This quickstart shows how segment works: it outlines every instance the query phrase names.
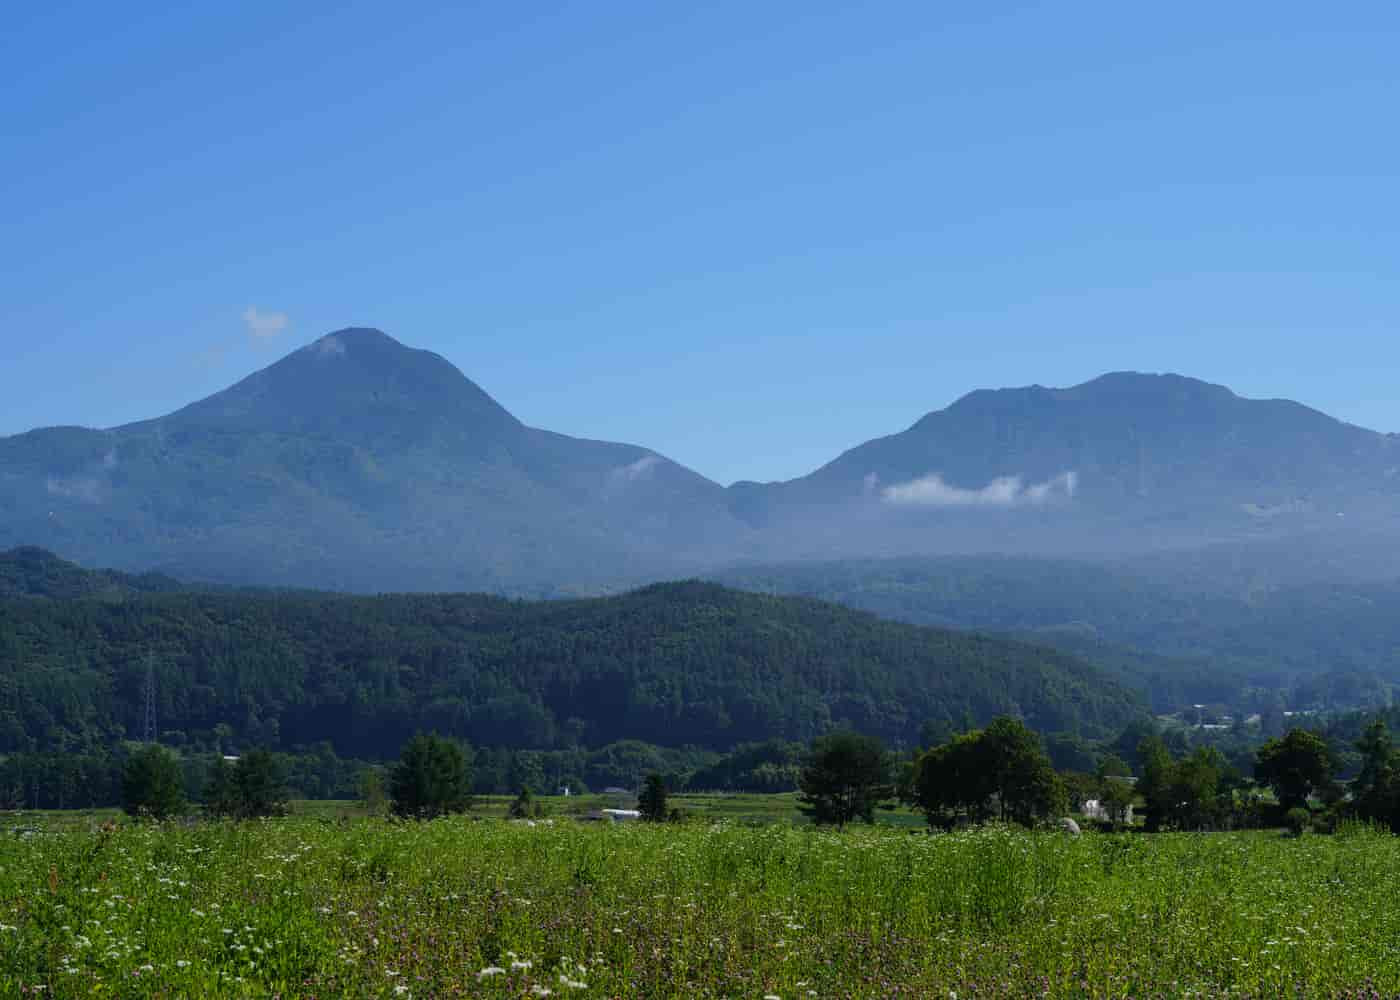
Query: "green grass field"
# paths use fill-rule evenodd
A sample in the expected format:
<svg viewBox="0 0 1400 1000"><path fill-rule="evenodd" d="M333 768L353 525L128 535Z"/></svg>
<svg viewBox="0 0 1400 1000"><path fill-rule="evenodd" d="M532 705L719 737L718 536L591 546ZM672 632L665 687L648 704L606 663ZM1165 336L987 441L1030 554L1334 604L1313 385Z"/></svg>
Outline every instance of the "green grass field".
<svg viewBox="0 0 1400 1000"><path fill-rule="evenodd" d="M775 823L763 826L701 821L678 825L525 824L461 817L424 823L336 817L326 813L242 824L128 825L104 833L92 815L0 837L0 996L700 997L1389 996L1400 992L1400 839L1367 832L1289 840L1277 834L1110 836L987 830L933 836L886 827L835 832Z"/></svg>
<svg viewBox="0 0 1400 1000"><path fill-rule="evenodd" d="M690 820L722 820L751 825L808 823L798 808L797 793L767 794L733 793L670 794L667 805L682 811ZM598 794L535 797L551 818L579 817L597 809L609 807L635 807L635 797ZM363 818L366 814L361 804L351 800L294 800L289 808L293 815L328 819ZM876 812L877 825L921 830L926 826L923 814L901 807ZM505 818L513 800L512 796L475 796L471 815L481 818ZM74 816L118 817L117 810L99 812L43 814L61 822L74 822Z"/></svg>

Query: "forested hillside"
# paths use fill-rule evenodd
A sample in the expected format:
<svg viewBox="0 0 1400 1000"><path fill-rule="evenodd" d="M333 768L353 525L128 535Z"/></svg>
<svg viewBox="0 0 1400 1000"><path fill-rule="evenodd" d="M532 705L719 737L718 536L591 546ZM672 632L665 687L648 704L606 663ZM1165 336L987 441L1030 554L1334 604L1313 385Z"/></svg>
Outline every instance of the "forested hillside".
<svg viewBox="0 0 1400 1000"><path fill-rule="evenodd" d="M838 602L905 622L1021 634L1089 658L1132 687L1151 692L1154 706L1164 710L1181 701L1235 701L1248 689L1298 693L1300 707L1356 707L1384 702L1386 686L1400 682L1400 583L1321 583L1226 590L1206 575L1191 584L1178 577L1170 582L1130 564L1111 566L1078 561L1003 557L933 557L758 566L718 575L725 584L767 593L790 593Z"/></svg>
<svg viewBox="0 0 1400 1000"><path fill-rule="evenodd" d="M88 570L56 557L46 550L35 547L20 547L0 553L0 599L19 597L62 599L85 597L118 598L142 593L165 592L186 589L180 582L162 575L151 573L136 575L109 570Z"/></svg>
<svg viewBox="0 0 1400 1000"><path fill-rule="evenodd" d="M386 758L417 728L432 728L482 746L549 747L637 739L660 745L726 748L742 741L805 738L842 721L895 742L913 743L925 721L980 722L1000 713L1016 714L1038 729L1096 732L1119 726L1145 711L1139 698L1074 656L1014 641L895 623L815 600L748 594L701 582L656 585L615 598L531 603L480 595L349 596L191 592L129 595L122 600L0 601L0 752L100 745L140 731L147 666L156 672L159 727L166 742L292 745L328 740L343 757Z"/></svg>

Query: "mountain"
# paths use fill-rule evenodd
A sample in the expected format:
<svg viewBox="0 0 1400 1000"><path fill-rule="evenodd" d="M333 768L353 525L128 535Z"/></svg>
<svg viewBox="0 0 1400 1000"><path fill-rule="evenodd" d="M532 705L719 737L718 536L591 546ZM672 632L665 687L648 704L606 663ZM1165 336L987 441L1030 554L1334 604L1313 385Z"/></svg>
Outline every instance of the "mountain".
<svg viewBox="0 0 1400 1000"><path fill-rule="evenodd" d="M156 570L194 579L367 591L444 589L539 590L555 585L653 578L742 551L751 531L729 513L723 488L643 447L577 439L525 426L439 355L406 347L379 331L347 328L322 338L230 388L161 418L110 429L48 428L0 440L0 545L41 545L85 564Z"/></svg>
<svg viewBox="0 0 1400 1000"><path fill-rule="evenodd" d="M834 723L847 722L894 742L913 743L927 720L949 726L1011 712L1040 729L1108 733L1145 714L1142 700L1078 657L1027 643L884 621L870 614L812 600L749 594L706 583L682 581L606 598L528 602L483 595L372 596L198 591L134 595L123 601L0 599L0 681L8 695L0 710L0 752L105 745L141 728L145 672L156 671L159 722L169 741L214 741L215 727L230 726L235 744L306 745L327 739L342 756L387 759L416 729L433 729L486 746L546 748L580 742L593 747L625 739L717 749L777 737L804 741Z"/></svg>
<svg viewBox="0 0 1400 1000"><path fill-rule="evenodd" d="M1388 574L1400 542L1400 439L1346 424L1289 400L1247 400L1220 386L1174 375L1110 374L1076 387L978 390L896 434L857 446L809 475L783 483L718 485L644 447L584 440L526 426L441 356L406 347L377 330L349 329L327 335L228 389L163 417L106 430L58 426L0 439L0 548L37 544L84 564L163 573L204 582L360 591L482 590L528 596L586 595L737 565L791 560L987 553L1104 558L1155 553L1163 574L1219 576L1251 587Z"/></svg>
<svg viewBox="0 0 1400 1000"><path fill-rule="evenodd" d="M1113 373L1067 390L1041 387L975 391L899 433L859 445L807 476L784 483L735 485L730 501L737 516L784 539L789 553L818 556L983 551L1104 554L1271 538L1301 533L1346 534L1379 524L1393 540L1400 508L1400 439L1346 424L1292 401L1243 399L1221 386L1175 375Z"/></svg>

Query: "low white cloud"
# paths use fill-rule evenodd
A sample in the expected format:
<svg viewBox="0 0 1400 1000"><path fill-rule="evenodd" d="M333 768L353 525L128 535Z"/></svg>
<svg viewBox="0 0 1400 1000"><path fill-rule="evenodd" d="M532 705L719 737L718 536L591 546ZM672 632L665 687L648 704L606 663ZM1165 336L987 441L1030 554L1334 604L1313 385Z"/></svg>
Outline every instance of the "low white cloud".
<svg viewBox="0 0 1400 1000"><path fill-rule="evenodd" d="M1077 474L1073 471L1066 471L1048 480L1027 486L1021 476L997 477L981 488L967 488L949 485L936 473L884 488L880 495L885 502L898 505L945 507L988 507L1003 508L1038 505L1061 499L1073 498L1077 487Z"/></svg>
<svg viewBox="0 0 1400 1000"><path fill-rule="evenodd" d="M272 339L282 333L288 325L288 318L286 314L281 312L262 312L255 306L250 305L242 312L242 318L249 335L259 341Z"/></svg>
<svg viewBox="0 0 1400 1000"><path fill-rule="evenodd" d="M641 479L649 478L652 472L661 462L660 457L653 454L648 454L630 464L616 468L612 473L613 478L625 482L634 482Z"/></svg>

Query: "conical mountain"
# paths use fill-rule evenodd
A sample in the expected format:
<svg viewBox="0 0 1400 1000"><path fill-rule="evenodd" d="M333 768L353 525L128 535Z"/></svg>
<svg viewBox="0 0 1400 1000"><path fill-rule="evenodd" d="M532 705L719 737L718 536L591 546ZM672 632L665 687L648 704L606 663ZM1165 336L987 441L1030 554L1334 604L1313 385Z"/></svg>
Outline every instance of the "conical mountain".
<svg viewBox="0 0 1400 1000"><path fill-rule="evenodd" d="M37 543L88 565L163 571L198 579L354 589L487 589L536 591L551 583L615 581L665 574L729 552L748 532L729 514L721 487L643 447L575 439L525 426L447 361L429 352L410 349L375 329L346 329L327 335L227 389L164 417L107 430L51 427L0 441L0 546Z"/></svg>
<svg viewBox="0 0 1400 1000"><path fill-rule="evenodd" d="M403 434L413 438L440 433L498 438L524 429L520 422L449 362L433 352L411 349L376 329L348 328L325 336L221 392L163 418L167 425L212 427L227 431L273 431L322 435L370 443Z"/></svg>

